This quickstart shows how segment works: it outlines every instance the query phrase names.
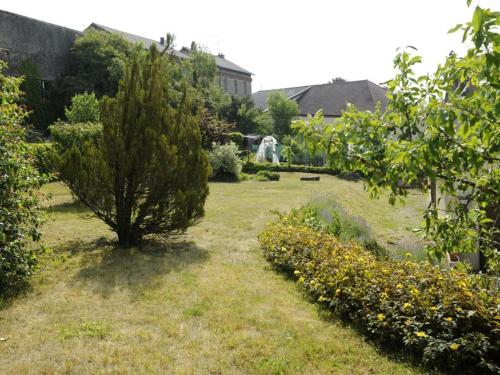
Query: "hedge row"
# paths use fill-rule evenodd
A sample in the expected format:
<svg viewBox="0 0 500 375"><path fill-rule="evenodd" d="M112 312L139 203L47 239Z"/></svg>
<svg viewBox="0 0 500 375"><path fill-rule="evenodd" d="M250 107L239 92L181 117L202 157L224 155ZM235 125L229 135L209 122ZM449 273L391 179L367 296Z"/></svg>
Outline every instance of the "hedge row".
<svg viewBox="0 0 500 375"><path fill-rule="evenodd" d="M279 181L280 179L280 174L276 172L265 170L261 170L256 173L256 177L257 181Z"/></svg>
<svg viewBox="0 0 500 375"><path fill-rule="evenodd" d="M332 169L328 167L310 166L300 165L291 165L289 168L288 165L284 163L277 164L273 163L258 163L247 161L243 166L243 171L247 173L254 173L258 172L262 170L278 172L302 172L307 173L328 174L335 175L339 174L339 171Z"/></svg>
<svg viewBox="0 0 500 375"><path fill-rule="evenodd" d="M368 336L386 346L410 353L421 359L429 367L456 373L500 373L500 314L499 309L500 299L498 291L485 285L485 281L478 276L465 274L456 270L444 271L427 263L419 263L409 260L399 262L379 259L355 243L342 243L330 234L319 232L305 226L295 226L286 215L278 222L269 225L259 238L266 258L275 268L295 277L309 295L324 306L355 325Z"/></svg>

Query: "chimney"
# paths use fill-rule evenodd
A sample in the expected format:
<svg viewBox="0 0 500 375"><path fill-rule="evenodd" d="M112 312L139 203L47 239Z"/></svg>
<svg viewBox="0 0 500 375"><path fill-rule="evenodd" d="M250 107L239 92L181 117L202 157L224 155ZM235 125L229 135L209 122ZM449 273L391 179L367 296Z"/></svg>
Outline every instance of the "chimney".
<svg viewBox="0 0 500 375"><path fill-rule="evenodd" d="M160 37L160 43L162 46L165 45L165 38L164 37Z"/></svg>
<svg viewBox="0 0 500 375"><path fill-rule="evenodd" d="M218 53L218 57L224 59L225 57L225 55L221 53Z"/></svg>

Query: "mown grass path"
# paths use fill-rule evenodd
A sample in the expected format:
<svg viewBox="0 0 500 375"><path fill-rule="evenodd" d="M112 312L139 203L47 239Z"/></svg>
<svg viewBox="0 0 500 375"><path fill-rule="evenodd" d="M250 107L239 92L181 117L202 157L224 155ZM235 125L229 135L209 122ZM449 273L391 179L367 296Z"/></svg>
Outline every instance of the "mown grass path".
<svg viewBox="0 0 500 375"><path fill-rule="evenodd" d="M294 284L269 269L258 248L257 234L273 216L269 210L286 210L304 203L318 194L334 193L338 201L355 214L362 214L383 242L410 237L410 228L418 222L418 209L425 205L425 196L411 196L406 208L390 208L385 201L370 201L361 184L345 181L329 176L321 176L321 182L298 182L299 174L283 174L280 182L245 182L237 184L213 183L206 207L206 217L185 236L168 244L150 241L142 249L118 250L110 240L114 237L97 219L84 219L72 204L69 192L60 184L47 185L44 190L53 194L51 218L44 227L44 242L55 251L43 258L42 267L33 280L33 290L0 311L0 337L7 337L0 344L0 372L7 374L354 374L414 374L422 371L381 354L351 329L322 315L313 304L306 301Z"/></svg>

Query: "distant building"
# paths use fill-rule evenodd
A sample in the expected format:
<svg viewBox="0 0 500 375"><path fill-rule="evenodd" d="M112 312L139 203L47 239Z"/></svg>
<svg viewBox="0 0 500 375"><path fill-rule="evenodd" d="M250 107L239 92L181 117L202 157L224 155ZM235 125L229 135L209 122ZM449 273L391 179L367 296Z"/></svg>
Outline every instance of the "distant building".
<svg viewBox="0 0 500 375"><path fill-rule="evenodd" d="M332 83L259 91L252 95L255 105L263 110L267 110L267 100L271 93L277 92L281 92L288 98L297 102L299 109L299 117L305 117L309 114L314 115L319 109L323 109L325 121L329 122L336 118L340 117L343 111L347 108L347 104L353 104L360 110L365 110L374 111L378 102L384 109L387 103L386 89L368 80L346 82L338 81Z"/></svg>
<svg viewBox="0 0 500 375"><path fill-rule="evenodd" d="M149 48L151 44L155 44L161 49L164 44L164 37L157 41L121 31L105 26L93 23L82 32L64 27L48 23L5 11L0 10L0 59L6 61L9 66L8 74L18 74L17 68L25 61L29 59L37 66L42 77L42 85L64 75L70 58L70 51L76 38L91 28L120 35L131 43L141 43L145 48ZM218 71L218 82L230 95L237 96L251 95L252 73L226 59L223 54L214 56ZM186 47L181 50L172 52L180 58L186 58L190 52Z"/></svg>
<svg viewBox="0 0 500 375"><path fill-rule="evenodd" d="M252 92L251 86L252 80L252 73L230 61L226 59L223 54L214 55L218 71L218 82L223 89L229 94L233 96L249 96ZM149 48L153 43L160 49L164 48L164 37L158 41L147 38L111 28L103 25L92 23L86 30L90 28L119 35L125 39L132 43L141 43L145 48ZM190 48L184 47L178 51L173 50L174 55L180 58L187 58L191 52Z"/></svg>
<svg viewBox="0 0 500 375"><path fill-rule="evenodd" d="M70 50L77 36L81 35L81 32L8 12L0 10L0 59L6 62L9 67L7 73L14 74L18 74L17 68L25 61L29 59L36 65L42 78L42 84L52 81L64 74L70 57Z"/></svg>

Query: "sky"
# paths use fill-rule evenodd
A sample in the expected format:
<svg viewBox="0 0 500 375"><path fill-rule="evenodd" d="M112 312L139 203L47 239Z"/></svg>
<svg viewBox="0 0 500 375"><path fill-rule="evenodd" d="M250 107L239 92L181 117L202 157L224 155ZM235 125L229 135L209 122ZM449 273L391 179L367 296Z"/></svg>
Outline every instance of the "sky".
<svg viewBox="0 0 500 375"><path fill-rule="evenodd" d="M180 0L176 1L146 0L89 0L81 1L59 0L0 0L0 9L78 30L82 30L93 22L157 40L168 32L176 34L176 47L189 46L193 40L215 54L222 53L231 61L253 73L252 91L325 83L335 77L353 80L368 79L376 83L384 82L393 76L392 61L398 48L410 45L416 47L423 58L423 63L417 72L421 74L432 72L451 50L464 53L465 48L461 43L461 34L447 34L448 30L458 23L469 21L476 4L495 9L496 0L474 0L468 9L465 0L256 0L249 1L229 0Z"/></svg>

